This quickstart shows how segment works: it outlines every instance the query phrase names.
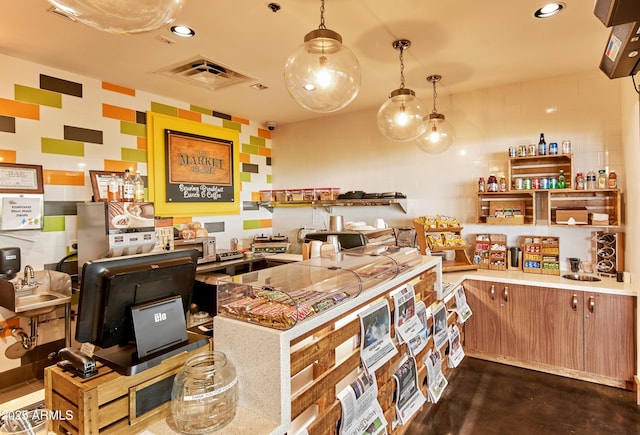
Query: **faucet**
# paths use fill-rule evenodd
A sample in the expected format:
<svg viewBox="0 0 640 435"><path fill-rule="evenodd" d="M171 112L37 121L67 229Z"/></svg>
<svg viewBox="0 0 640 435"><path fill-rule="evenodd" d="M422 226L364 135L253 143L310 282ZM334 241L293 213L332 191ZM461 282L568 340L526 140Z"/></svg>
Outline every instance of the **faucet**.
<svg viewBox="0 0 640 435"><path fill-rule="evenodd" d="M26 265L24 269L24 272L23 285L27 285L29 286L33 284L35 280L35 273L31 265Z"/></svg>

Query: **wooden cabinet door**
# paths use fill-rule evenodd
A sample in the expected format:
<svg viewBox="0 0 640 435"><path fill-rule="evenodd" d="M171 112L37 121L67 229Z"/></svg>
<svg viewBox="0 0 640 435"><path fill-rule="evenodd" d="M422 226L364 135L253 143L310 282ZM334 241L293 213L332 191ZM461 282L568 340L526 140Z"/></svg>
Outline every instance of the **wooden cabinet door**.
<svg viewBox="0 0 640 435"><path fill-rule="evenodd" d="M632 382L635 366L635 324L634 320L635 308L635 297L598 293L584 293L585 359L585 371L627 382Z"/></svg>
<svg viewBox="0 0 640 435"><path fill-rule="evenodd" d="M540 345L538 334L538 323L542 316L537 309L538 288L529 286L495 283L499 299L501 320L501 352L503 356L520 361L533 361L539 349Z"/></svg>
<svg viewBox="0 0 640 435"><path fill-rule="evenodd" d="M551 288L538 288L538 307L537 311L540 318L537 334L539 342L539 350L535 361L553 366L584 371L584 346L583 319L584 313L583 292Z"/></svg>
<svg viewBox="0 0 640 435"><path fill-rule="evenodd" d="M499 306L498 295L494 284L482 281L465 280L464 285L467 301L473 313L473 314L465 323L465 350L471 352L483 353L495 355L500 355L500 333Z"/></svg>

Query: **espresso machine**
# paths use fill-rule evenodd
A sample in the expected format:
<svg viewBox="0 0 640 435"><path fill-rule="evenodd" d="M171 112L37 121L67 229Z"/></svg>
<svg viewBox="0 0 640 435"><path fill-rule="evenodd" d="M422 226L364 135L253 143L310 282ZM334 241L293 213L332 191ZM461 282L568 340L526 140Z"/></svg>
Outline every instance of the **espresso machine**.
<svg viewBox="0 0 640 435"><path fill-rule="evenodd" d="M78 260L78 269L81 274L83 264L88 261L108 257L114 257L146 253L153 249L156 241L154 207L153 202L93 202L77 204Z"/></svg>

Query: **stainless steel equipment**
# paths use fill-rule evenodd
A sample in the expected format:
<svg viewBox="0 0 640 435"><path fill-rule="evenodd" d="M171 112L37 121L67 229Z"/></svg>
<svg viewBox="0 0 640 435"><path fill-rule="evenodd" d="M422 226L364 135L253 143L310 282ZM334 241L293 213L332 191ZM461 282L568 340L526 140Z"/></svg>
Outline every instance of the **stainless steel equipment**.
<svg viewBox="0 0 640 435"><path fill-rule="evenodd" d="M266 236L262 235L253 237L252 246L253 252L260 253L284 253L288 251L290 244L287 236L278 234L274 236Z"/></svg>

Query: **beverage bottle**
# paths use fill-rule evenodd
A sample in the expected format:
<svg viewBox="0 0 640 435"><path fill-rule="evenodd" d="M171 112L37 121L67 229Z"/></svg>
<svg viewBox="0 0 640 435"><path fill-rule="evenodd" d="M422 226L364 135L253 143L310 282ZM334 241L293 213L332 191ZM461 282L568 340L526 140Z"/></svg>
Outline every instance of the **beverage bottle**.
<svg viewBox="0 0 640 435"><path fill-rule="evenodd" d="M611 170L609 174L608 181L608 188L611 189L617 189L617 176L615 172L616 171Z"/></svg>
<svg viewBox="0 0 640 435"><path fill-rule="evenodd" d="M585 180L582 172L578 172L576 176L576 180L575 189L578 190L584 190L585 188Z"/></svg>
<svg viewBox="0 0 640 435"><path fill-rule="evenodd" d="M566 180L563 169L562 171L561 169L559 172L557 187L557 188L562 189L566 188Z"/></svg>
<svg viewBox="0 0 640 435"><path fill-rule="evenodd" d="M487 191L490 192L498 192L498 182L496 177L495 174L491 174L488 179L487 187Z"/></svg>
<svg viewBox="0 0 640 435"><path fill-rule="evenodd" d="M120 182L116 174L112 172L111 177L108 183L108 187L107 198L109 202L116 202L120 201Z"/></svg>
<svg viewBox="0 0 640 435"><path fill-rule="evenodd" d="M134 187L133 180L130 173L130 169L125 169L123 179L123 183L122 202L133 202L134 198Z"/></svg>
<svg viewBox="0 0 640 435"><path fill-rule="evenodd" d="M597 188L600 189L606 189L607 187L608 181L607 177L606 172L603 168L599 172Z"/></svg>
<svg viewBox="0 0 640 435"><path fill-rule="evenodd" d="M507 190L507 184L506 179L503 175L500 179L499 184L499 191L502 192L506 192Z"/></svg>
<svg viewBox="0 0 640 435"><path fill-rule="evenodd" d="M544 137L544 133L541 133L538 145L538 155L546 155L547 153L547 147L546 142Z"/></svg>
<svg viewBox="0 0 640 435"><path fill-rule="evenodd" d="M587 188L588 190L592 190L596 189L596 176L594 171L593 170L589 170L587 174Z"/></svg>
<svg viewBox="0 0 640 435"><path fill-rule="evenodd" d="M134 193L134 202L144 202L144 182L140 174L139 170L137 170L133 179Z"/></svg>

